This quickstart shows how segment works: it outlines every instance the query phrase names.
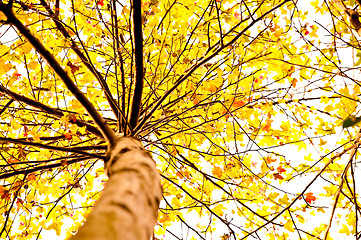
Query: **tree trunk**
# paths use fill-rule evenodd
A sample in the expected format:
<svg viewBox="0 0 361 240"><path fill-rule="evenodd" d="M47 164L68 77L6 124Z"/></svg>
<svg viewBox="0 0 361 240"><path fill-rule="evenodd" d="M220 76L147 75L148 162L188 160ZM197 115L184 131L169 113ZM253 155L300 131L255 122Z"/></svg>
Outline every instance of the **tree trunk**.
<svg viewBox="0 0 361 240"><path fill-rule="evenodd" d="M154 161L150 155L145 150L140 142L132 138L127 137L123 137L118 139L113 148L109 149L108 154L111 156L105 166L109 179L99 200L83 225L72 239L73 240L148 240L151 238L158 213L159 203L162 197L162 192L160 184L160 177Z"/></svg>

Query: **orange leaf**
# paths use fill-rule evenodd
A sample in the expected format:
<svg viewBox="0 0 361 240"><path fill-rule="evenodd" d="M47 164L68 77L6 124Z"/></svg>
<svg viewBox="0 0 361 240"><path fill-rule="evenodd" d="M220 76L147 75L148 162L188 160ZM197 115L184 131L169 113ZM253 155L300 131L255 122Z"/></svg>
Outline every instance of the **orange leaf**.
<svg viewBox="0 0 361 240"><path fill-rule="evenodd" d="M67 140L71 140L72 139L72 135L70 133L66 132L65 134L64 132L64 136Z"/></svg>
<svg viewBox="0 0 361 240"><path fill-rule="evenodd" d="M176 174L181 180L183 177L183 176L182 172L178 171Z"/></svg>
<svg viewBox="0 0 361 240"><path fill-rule="evenodd" d="M235 100L232 105L233 107L237 108L241 107L245 105L245 102L242 100Z"/></svg>
<svg viewBox="0 0 361 240"><path fill-rule="evenodd" d="M305 194L305 198L306 202L310 203L311 204L313 200L314 202L316 199L315 195L314 197L313 194L314 193L310 192Z"/></svg>
<svg viewBox="0 0 361 240"><path fill-rule="evenodd" d="M26 179L29 181L32 181L36 179L36 178L35 174L32 173L28 175Z"/></svg>
<svg viewBox="0 0 361 240"><path fill-rule="evenodd" d="M221 177L222 173L222 169L221 168L216 166L217 167L214 167L212 171L213 175L217 177Z"/></svg>
<svg viewBox="0 0 361 240"><path fill-rule="evenodd" d="M278 160L276 159L272 159L272 157L271 156L267 156L265 159L266 163L269 164L273 162L276 162Z"/></svg>

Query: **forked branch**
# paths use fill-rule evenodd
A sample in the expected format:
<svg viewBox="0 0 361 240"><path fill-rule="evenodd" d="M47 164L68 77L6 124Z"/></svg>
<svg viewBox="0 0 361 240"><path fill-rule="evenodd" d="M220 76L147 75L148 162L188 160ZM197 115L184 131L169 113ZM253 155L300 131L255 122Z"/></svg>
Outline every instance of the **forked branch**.
<svg viewBox="0 0 361 240"><path fill-rule="evenodd" d="M55 58L45 47L30 31L26 26L22 24L19 20L14 14L12 10L12 5L8 4L6 5L2 2L0 2L0 11L2 11L7 18L7 23L13 25L32 45L35 49L48 63L57 74L63 81L69 90L74 96L82 105L85 108L96 124L104 137L110 145L114 144L115 138L115 133L109 126L103 118L94 107L91 103L75 84L67 73Z"/></svg>

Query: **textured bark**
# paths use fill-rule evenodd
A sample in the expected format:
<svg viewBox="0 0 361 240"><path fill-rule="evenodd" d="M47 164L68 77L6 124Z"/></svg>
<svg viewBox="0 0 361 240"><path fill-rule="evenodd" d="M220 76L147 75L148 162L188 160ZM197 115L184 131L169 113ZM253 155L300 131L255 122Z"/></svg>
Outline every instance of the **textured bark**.
<svg viewBox="0 0 361 240"><path fill-rule="evenodd" d="M162 197L162 192L160 184L160 177L155 164L152 158L143 148L140 142L132 138L124 137L119 139L114 146L109 151L110 159L106 164L105 169L109 177L103 193L93 210L88 217L85 223L71 240L150 240L157 218L159 203Z"/></svg>

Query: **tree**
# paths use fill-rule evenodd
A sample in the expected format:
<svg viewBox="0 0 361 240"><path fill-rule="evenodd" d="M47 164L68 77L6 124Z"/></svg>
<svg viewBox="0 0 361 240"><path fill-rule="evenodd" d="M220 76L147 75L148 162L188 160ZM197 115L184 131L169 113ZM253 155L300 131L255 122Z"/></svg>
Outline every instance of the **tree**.
<svg viewBox="0 0 361 240"><path fill-rule="evenodd" d="M121 1L38 1L0 0L1 39L0 72L1 113L0 236L5 239L39 239L47 229L71 237L95 206L86 223L75 238L101 228L95 226L111 227L115 224L130 224L128 220L118 221L107 214L114 209L128 209L129 217L137 220L145 234L138 239L147 239L155 222L153 239L331 239L338 236L360 237L360 215L358 150L360 137L359 120L360 83L358 78L360 61L358 1L337 0L308 3L306 7L295 1L234 1L220 0L198 1L135 1L128 3ZM106 177L103 168L103 161L110 178L98 203ZM158 170L163 193L156 221L156 212L160 192ZM135 190L123 190L138 181L146 183ZM151 199L150 210L138 211L147 205L136 202ZM133 225L114 235L123 237ZM123 198L130 192L134 198ZM102 234L111 234L106 230Z"/></svg>

